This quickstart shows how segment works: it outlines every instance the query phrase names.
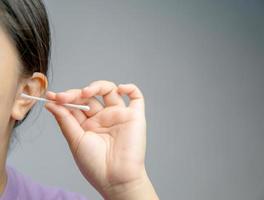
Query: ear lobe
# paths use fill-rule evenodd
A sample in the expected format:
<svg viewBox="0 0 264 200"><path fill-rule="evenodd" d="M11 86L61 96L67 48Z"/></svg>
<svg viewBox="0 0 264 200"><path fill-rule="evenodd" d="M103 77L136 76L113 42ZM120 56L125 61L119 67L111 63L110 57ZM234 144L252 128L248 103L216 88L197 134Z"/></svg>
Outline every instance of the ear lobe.
<svg viewBox="0 0 264 200"><path fill-rule="evenodd" d="M23 119L36 102L36 100L27 99L20 96L20 95L22 92L28 94L32 94L32 91L30 91L30 88L27 84L21 92L21 89L18 93L13 105L13 109L11 115L12 118L19 121Z"/></svg>
<svg viewBox="0 0 264 200"><path fill-rule="evenodd" d="M14 102L12 111L11 116L14 120L18 120L19 121L23 119L33 106L36 102L36 100L27 99L22 97L21 98L21 93L24 93L30 95L37 96L41 96L46 91L47 87L47 80L45 75L41 73L35 72L31 77L23 82L21 82L19 87L17 91L17 96Z"/></svg>
<svg viewBox="0 0 264 200"><path fill-rule="evenodd" d="M35 104L36 100L32 100L21 97L17 97L17 98L14 103L11 116L14 120L18 120L19 121L23 119L33 106Z"/></svg>

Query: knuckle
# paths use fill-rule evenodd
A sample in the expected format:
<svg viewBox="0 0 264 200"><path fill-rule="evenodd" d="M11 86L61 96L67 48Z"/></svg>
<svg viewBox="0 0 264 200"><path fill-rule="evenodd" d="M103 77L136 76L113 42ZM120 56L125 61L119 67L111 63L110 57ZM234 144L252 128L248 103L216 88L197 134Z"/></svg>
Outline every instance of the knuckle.
<svg viewBox="0 0 264 200"><path fill-rule="evenodd" d="M132 90L136 92L141 96L143 96L143 95L140 89L136 84L132 83L128 84L131 86Z"/></svg>
<svg viewBox="0 0 264 200"><path fill-rule="evenodd" d="M117 86L114 82L108 81L104 81L105 84L110 86L112 88L116 88Z"/></svg>
<svg viewBox="0 0 264 200"><path fill-rule="evenodd" d="M91 86L96 86L99 85L97 86L103 85L107 85L113 87L117 87L115 83L110 81L104 80L99 80L95 81L88 85Z"/></svg>
<svg viewBox="0 0 264 200"><path fill-rule="evenodd" d="M70 89L66 91L67 93L74 94L78 93L80 90L78 89Z"/></svg>
<svg viewBox="0 0 264 200"><path fill-rule="evenodd" d="M97 85L99 81L94 81L89 84L87 85L89 86L93 86Z"/></svg>
<svg viewBox="0 0 264 200"><path fill-rule="evenodd" d="M106 82L106 87L107 85L109 89L113 89L117 88L116 84L112 82Z"/></svg>
<svg viewBox="0 0 264 200"><path fill-rule="evenodd" d="M126 83L126 86L134 91L135 90L139 90L138 86L136 84L132 83L128 83L127 85Z"/></svg>

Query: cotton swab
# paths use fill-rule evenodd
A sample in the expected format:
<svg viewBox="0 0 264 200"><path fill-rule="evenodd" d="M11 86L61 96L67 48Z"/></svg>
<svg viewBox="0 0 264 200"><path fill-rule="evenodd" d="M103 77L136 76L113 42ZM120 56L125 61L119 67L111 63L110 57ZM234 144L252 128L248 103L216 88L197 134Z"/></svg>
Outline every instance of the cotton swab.
<svg viewBox="0 0 264 200"><path fill-rule="evenodd" d="M73 104L65 103L67 104L61 104L66 107L78 109L86 111L89 111L90 109L90 107L85 105L81 105ZM29 99L37 100L45 102L49 102L56 103L56 101L52 101L44 98L38 97L33 96L22 93L21 92L21 97L23 97Z"/></svg>

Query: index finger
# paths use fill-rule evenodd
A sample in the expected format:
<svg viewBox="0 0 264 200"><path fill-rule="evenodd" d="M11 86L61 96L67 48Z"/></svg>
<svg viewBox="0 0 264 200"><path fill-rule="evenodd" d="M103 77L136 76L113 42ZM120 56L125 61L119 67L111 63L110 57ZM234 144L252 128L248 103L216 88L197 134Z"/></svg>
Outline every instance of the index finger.
<svg viewBox="0 0 264 200"><path fill-rule="evenodd" d="M79 89L71 89L64 92L61 92L57 93L49 91L46 93L46 97L52 100L56 100L57 102L62 104L65 103L74 102L75 100L75 102L82 98L81 94L81 90Z"/></svg>

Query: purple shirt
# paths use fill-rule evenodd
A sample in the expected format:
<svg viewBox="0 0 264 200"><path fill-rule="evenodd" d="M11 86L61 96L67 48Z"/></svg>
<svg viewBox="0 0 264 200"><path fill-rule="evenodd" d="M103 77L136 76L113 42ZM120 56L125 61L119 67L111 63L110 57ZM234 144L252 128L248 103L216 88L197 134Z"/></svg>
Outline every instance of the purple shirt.
<svg viewBox="0 0 264 200"><path fill-rule="evenodd" d="M0 200L74 200L87 200L85 197L79 194L72 192L64 191L62 188L44 186L32 181L29 177L27 177L21 174L13 168L9 166L6 166L7 174L8 178L7 179L7 183L4 191L0 197Z"/></svg>

